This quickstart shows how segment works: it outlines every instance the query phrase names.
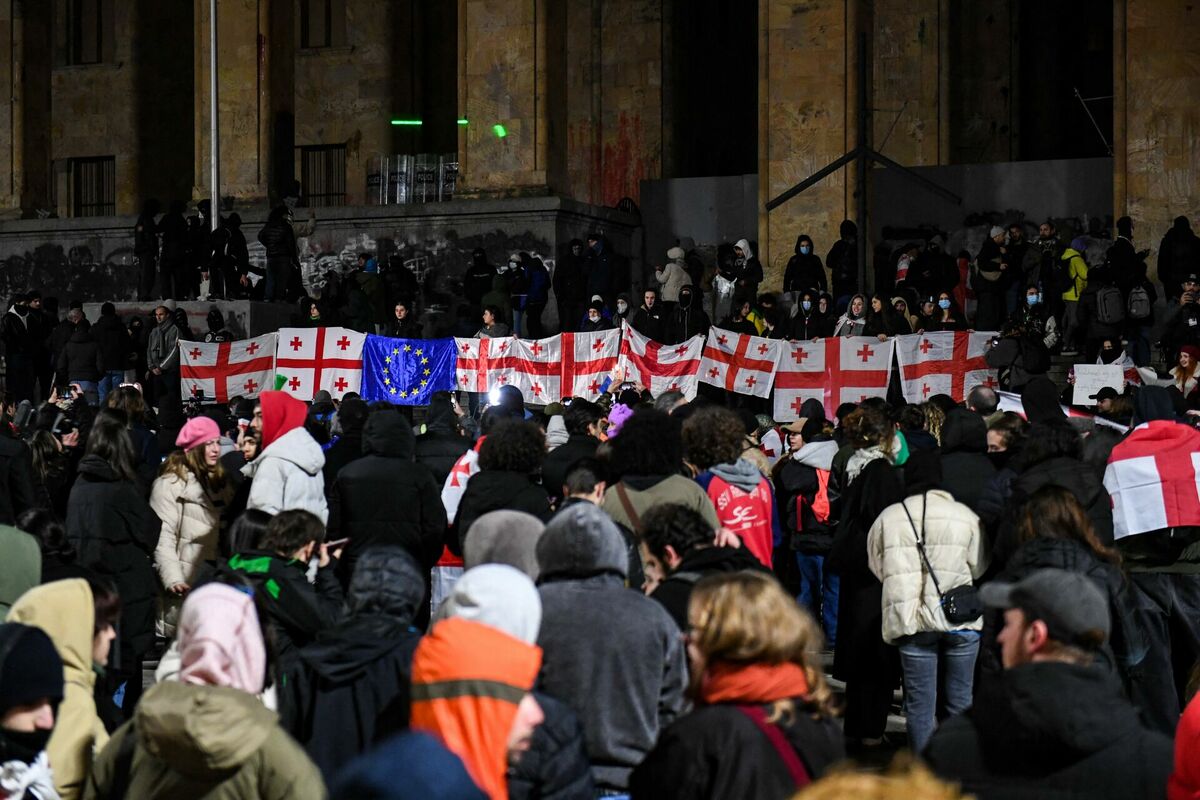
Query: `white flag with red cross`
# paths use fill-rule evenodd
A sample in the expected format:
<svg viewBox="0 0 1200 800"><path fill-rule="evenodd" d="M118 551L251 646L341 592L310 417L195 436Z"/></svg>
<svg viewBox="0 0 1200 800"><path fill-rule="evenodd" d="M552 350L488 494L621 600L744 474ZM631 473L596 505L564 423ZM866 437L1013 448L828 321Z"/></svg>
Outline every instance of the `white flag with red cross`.
<svg viewBox="0 0 1200 800"><path fill-rule="evenodd" d="M563 358L562 368L564 393L574 397L596 400L604 390L605 382L611 375L618 362L621 340L620 331L613 329L604 331L564 333Z"/></svg>
<svg viewBox="0 0 1200 800"><path fill-rule="evenodd" d="M283 328L279 329L275 363L276 374L284 376L285 380L281 389L296 398L308 402L322 389L328 391L333 398L340 400L347 392L360 392L362 376L362 352L366 335L346 328L330 327L309 329Z"/></svg>
<svg viewBox="0 0 1200 800"><path fill-rule="evenodd" d="M705 339L697 334L681 344L662 344L640 333L624 321L617 371L622 380L637 382L648 388L653 396L669 391L681 391L689 402L695 397L698 387L698 375L703 354Z"/></svg>
<svg viewBox="0 0 1200 800"><path fill-rule="evenodd" d="M1111 497L1114 539L1171 528L1200 526L1200 433L1191 427L1168 420L1152 420L1136 427L1112 449L1104 477L1104 485Z"/></svg>
<svg viewBox="0 0 1200 800"><path fill-rule="evenodd" d="M804 400L815 399L822 403L827 417L832 419L838 406L847 402L857 403L868 397L886 397L891 374L894 339L883 341L868 337L834 337L816 341L784 342L775 378L774 405L774 418L781 421L797 419Z"/></svg>
<svg viewBox="0 0 1200 800"><path fill-rule="evenodd" d="M714 327L709 330L699 374L701 381L737 393L763 397L769 396L784 342L738 333Z"/></svg>
<svg viewBox="0 0 1200 800"><path fill-rule="evenodd" d="M506 384L513 384L515 379L515 350L517 340L513 337L492 338L456 338L457 363L456 368L456 387L462 391L482 393Z"/></svg>
<svg viewBox="0 0 1200 800"><path fill-rule="evenodd" d="M510 358L513 368L512 383L521 390L525 402L542 405L560 400L563 395L562 388L564 384L563 361L564 349L563 334L537 340L516 339Z"/></svg>
<svg viewBox="0 0 1200 800"><path fill-rule="evenodd" d="M181 390L184 397L215 398L218 403L227 403L233 397L255 398L262 390L272 388L277 334L269 333L252 339L218 343L180 342L180 364Z"/></svg>
<svg viewBox="0 0 1200 800"><path fill-rule="evenodd" d="M984 357L993 332L962 331L944 331L919 334L896 336L896 355L899 366L904 399L910 403L920 403L937 394L947 394L959 403L971 389L980 385L998 388L997 372L986 364Z"/></svg>

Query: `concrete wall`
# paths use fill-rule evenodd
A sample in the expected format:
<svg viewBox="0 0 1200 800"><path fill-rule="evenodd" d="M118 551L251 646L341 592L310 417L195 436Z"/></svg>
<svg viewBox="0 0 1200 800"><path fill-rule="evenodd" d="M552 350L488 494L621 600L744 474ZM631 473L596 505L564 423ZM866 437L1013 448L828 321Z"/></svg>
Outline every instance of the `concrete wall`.
<svg viewBox="0 0 1200 800"><path fill-rule="evenodd" d="M758 175L745 175L713 178L690 178L643 181L641 187L641 210L645 233L645 263L647 271L665 262L667 249L681 242L686 249L696 249L707 263L714 263L716 246L723 242L733 242L744 237L752 240L756 238L757 218Z"/></svg>

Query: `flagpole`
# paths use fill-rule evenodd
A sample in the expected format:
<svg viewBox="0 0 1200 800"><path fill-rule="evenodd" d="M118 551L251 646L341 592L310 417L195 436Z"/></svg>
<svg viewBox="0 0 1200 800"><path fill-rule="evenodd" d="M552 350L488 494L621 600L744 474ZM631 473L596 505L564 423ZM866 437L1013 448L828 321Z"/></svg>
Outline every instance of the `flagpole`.
<svg viewBox="0 0 1200 800"><path fill-rule="evenodd" d="M210 230L215 231L219 225L220 212L219 128L218 123L218 43L217 14L218 0L210 0L210 137L211 141L210 168L211 207L210 214Z"/></svg>

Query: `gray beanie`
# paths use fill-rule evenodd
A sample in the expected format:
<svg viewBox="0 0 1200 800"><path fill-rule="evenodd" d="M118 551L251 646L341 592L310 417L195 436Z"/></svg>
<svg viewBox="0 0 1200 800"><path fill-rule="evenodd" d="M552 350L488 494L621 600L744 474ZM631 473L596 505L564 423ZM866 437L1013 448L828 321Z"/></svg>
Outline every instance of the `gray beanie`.
<svg viewBox="0 0 1200 800"><path fill-rule="evenodd" d="M553 579L583 578L604 574L617 574L623 578L628 577L629 557L625 538L616 524L607 513L590 503L581 503L564 508L554 516L537 543L536 550L541 582Z"/></svg>
<svg viewBox="0 0 1200 800"><path fill-rule="evenodd" d="M993 238L1000 235L1004 234L1004 229L999 226L992 226L989 234L989 238Z"/></svg>
<svg viewBox="0 0 1200 800"><path fill-rule="evenodd" d="M484 514L476 519L469 528L463 546L464 566L469 570L482 564L504 564L514 567L536 582L539 572L535 550L538 539L542 536L545 526L543 522L529 513L509 510L499 510Z"/></svg>
<svg viewBox="0 0 1200 800"><path fill-rule="evenodd" d="M532 581L516 568L502 564L485 564L466 571L456 584L450 596L439 609L438 619L457 617L493 627L528 644L536 644L543 612L540 597Z"/></svg>

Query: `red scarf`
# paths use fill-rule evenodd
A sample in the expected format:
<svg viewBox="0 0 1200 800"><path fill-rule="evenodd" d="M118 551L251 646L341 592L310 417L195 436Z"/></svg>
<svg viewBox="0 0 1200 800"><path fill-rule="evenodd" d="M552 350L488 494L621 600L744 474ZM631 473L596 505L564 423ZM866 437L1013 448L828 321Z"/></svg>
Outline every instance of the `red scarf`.
<svg viewBox="0 0 1200 800"><path fill-rule="evenodd" d="M808 696L809 688L804 668L790 662L776 665L766 664L740 664L722 661L717 661L707 666L700 688L700 701L706 704L727 702L753 704L769 703L788 698Z"/></svg>

